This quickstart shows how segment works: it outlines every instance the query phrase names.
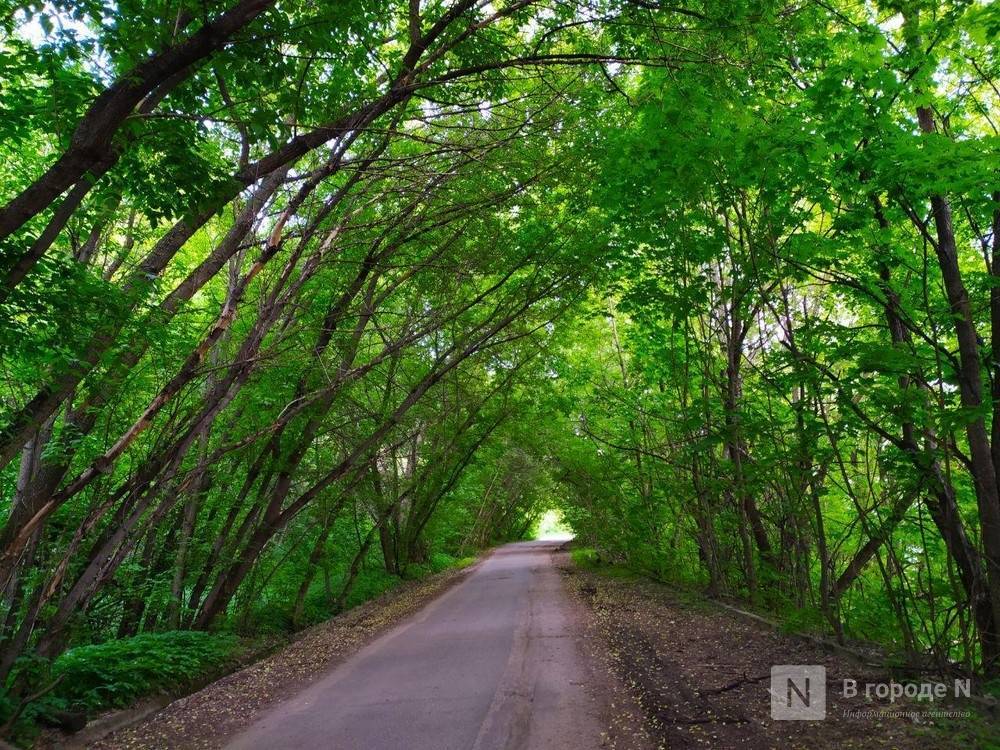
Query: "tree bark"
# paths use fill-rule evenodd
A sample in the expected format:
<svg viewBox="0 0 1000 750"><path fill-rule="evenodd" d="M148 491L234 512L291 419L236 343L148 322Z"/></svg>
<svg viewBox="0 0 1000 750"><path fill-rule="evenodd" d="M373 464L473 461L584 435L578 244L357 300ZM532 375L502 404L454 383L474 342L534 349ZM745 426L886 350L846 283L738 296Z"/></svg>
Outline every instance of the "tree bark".
<svg viewBox="0 0 1000 750"><path fill-rule="evenodd" d="M189 38L174 46L153 55L125 73L95 99L74 130L69 146L46 172L0 210L0 240L9 236L37 214L43 211L67 189L100 164L106 164L105 170L117 161L118 155L112 140L128 116L151 94L158 100L189 75L191 66L220 49L233 35L252 21L272 4L274 0L242 0L227 11L203 26Z"/></svg>

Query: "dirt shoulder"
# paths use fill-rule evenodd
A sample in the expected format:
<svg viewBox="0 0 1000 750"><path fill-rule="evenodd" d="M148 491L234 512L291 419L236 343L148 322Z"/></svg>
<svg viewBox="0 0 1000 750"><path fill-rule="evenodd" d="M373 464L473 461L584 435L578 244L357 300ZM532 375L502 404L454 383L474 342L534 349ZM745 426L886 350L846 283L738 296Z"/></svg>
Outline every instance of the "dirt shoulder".
<svg viewBox="0 0 1000 750"><path fill-rule="evenodd" d="M656 748L899 748L985 747L966 731L952 732L957 725L967 729L974 720L928 718L927 710L968 711L968 705L872 702L862 694L850 700L841 696L843 679L857 679L859 684L888 681L888 677L846 656L830 653L820 645L792 636L784 635L705 601L642 579L614 577L579 568L567 559L560 567L568 589L586 608L603 647L607 666L628 689L629 697L622 705L640 707L643 735ZM770 667L783 664L824 665L827 673L827 718L822 721L773 721L770 715ZM917 718L898 716L900 710L923 713ZM851 711L878 712L880 716L855 716ZM635 722L626 716L624 731Z"/></svg>
<svg viewBox="0 0 1000 750"><path fill-rule="evenodd" d="M122 729L86 746L103 750L119 750L142 748L220 748L231 737L251 724L261 711L298 692L330 671L358 650L456 584L468 574L471 568L443 572L419 581L408 582L380 597L328 621L304 630L292 643L266 658L209 685L196 693L173 702L136 725ZM65 747L79 747L68 741Z"/></svg>

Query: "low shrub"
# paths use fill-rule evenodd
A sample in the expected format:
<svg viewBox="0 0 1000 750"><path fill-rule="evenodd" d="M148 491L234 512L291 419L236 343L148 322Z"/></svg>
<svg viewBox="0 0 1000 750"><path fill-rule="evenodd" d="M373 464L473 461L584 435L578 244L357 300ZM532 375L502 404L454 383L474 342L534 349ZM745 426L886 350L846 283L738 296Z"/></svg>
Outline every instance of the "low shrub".
<svg viewBox="0 0 1000 750"><path fill-rule="evenodd" d="M240 639L232 634L189 631L170 632L141 634L130 638L74 648L61 655L52 666L53 679L62 678L52 696L65 700L68 704L92 711L127 705L142 696L176 690L222 667L234 655Z"/></svg>

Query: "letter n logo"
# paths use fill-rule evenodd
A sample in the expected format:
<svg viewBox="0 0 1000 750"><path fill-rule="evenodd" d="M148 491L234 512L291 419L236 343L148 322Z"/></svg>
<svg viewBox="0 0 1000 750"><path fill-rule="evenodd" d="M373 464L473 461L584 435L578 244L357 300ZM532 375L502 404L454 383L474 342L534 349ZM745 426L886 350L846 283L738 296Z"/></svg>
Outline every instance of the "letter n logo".
<svg viewBox="0 0 1000 750"><path fill-rule="evenodd" d="M821 720L826 718L826 668L820 665L777 665L772 667L770 685L771 717L776 720Z"/></svg>

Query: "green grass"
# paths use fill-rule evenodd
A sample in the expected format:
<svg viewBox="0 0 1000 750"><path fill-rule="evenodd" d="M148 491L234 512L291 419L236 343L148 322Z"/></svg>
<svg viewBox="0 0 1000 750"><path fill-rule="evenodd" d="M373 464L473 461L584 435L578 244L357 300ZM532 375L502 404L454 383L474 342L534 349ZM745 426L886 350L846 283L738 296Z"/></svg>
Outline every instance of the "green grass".
<svg viewBox="0 0 1000 750"><path fill-rule="evenodd" d="M580 568L614 578L639 578L643 576L639 573L626 565L614 564L601 560L599 554L595 549L587 547L570 547L570 554L572 562Z"/></svg>
<svg viewBox="0 0 1000 750"><path fill-rule="evenodd" d="M452 569L458 569L468 566L477 560L476 556L467 556L458 558L442 552L434 552L429 557L426 563L412 564L406 570L405 578L409 580L417 580L432 574Z"/></svg>
<svg viewBox="0 0 1000 750"><path fill-rule="evenodd" d="M596 570L599 565L596 551L592 548L582 547L572 547L570 550L571 561L578 567L589 570Z"/></svg>
<svg viewBox="0 0 1000 750"><path fill-rule="evenodd" d="M298 629L323 622L338 614L333 608L331 599L325 588L322 576L316 575L306 599L301 621L296 626L291 619L293 589L289 588L276 596L262 597L250 608L225 626L245 634L260 634L283 637ZM410 565L402 577L386 572L379 557L373 555L359 571L344 604L345 611L358 606L389 592L408 580L418 580L445 570L463 568L479 559L473 555L459 558L440 552L433 552L425 563ZM330 571L335 595L338 591L347 572L347 562Z"/></svg>

